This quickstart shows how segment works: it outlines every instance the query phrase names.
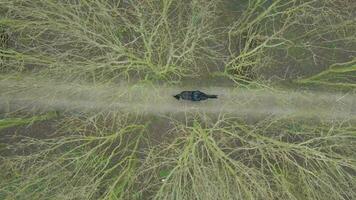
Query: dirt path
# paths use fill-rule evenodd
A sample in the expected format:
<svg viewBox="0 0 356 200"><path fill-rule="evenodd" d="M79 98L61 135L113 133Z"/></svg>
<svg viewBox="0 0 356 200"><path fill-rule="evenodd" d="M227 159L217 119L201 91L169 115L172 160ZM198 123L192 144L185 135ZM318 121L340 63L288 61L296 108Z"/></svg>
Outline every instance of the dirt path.
<svg viewBox="0 0 356 200"><path fill-rule="evenodd" d="M184 88L160 86L138 85L129 87L122 84L116 85L95 85L69 84L40 81L30 79L12 80L0 80L0 107L2 111L19 109L44 110L80 111L83 112L90 111L105 112L116 111L135 112L149 114L162 114L194 112L201 112L213 114L229 114L244 117L262 117L272 115L282 116L317 117L325 119L345 119L356 118L356 95L351 93L341 94L301 92L239 89L224 87L194 88ZM191 90L198 89L207 93L220 95L218 99L214 99L201 102L178 101L172 96L183 90Z"/></svg>

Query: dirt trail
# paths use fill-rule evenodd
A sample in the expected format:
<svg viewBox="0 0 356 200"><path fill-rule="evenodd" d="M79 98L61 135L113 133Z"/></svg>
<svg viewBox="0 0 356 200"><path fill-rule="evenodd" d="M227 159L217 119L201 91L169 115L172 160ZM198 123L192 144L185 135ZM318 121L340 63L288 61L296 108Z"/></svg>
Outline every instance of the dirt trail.
<svg viewBox="0 0 356 200"><path fill-rule="evenodd" d="M22 108L36 110L54 110L77 111L83 112L90 111L105 112L116 111L135 112L149 114L161 114L195 112L201 112L213 114L229 114L243 117L245 116L260 117L271 115L285 116L318 117L328 119L345 119L356 118L356 95L351 93L341 94L301 92L239 89L224 87L194 88L185 87L185 88L143 85L127 86L122 84L114 85L107 84L103 85L95 85L69 84L41 81L34 80L30 79L13 80L0 80L0 111L19 109ZM219 95L219 98L200 102L177 101L173 96L183 90L191 90L198 89L206 93Z"/></svg>

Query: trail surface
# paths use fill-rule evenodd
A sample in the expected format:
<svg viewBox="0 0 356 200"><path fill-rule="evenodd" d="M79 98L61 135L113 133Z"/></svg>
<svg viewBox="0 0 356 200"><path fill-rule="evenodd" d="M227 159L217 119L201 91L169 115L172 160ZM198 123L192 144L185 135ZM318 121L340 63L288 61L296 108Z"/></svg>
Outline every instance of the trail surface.
<svg viewBox="0 0 356 200"><path fill-rule="evenodd" d="M30 78L20 80L12 79L6 79L0 80L0 107L1 112L8 110L24 109L31 110L56 110L88 112L86 111L107 112L115 111L134 112L148 114L158 114L200 112L215 114L228 114L245 117L244 116L260 117L271 115L285 116L318 117L328 119L348 119L356 117L356 95L351 93L340 93L336 94L326 93L299 92L285 91L255 90L240 89L224 87L217 87L201 88L187 87L183 88L162 86L142 85L129 86L122 84L85 85L78 83L67 83L44 81L40 81ZM184 90L192 90L197 89L210 94L217 94L220 98L199 102L178 101L172 96Z"/></svg>

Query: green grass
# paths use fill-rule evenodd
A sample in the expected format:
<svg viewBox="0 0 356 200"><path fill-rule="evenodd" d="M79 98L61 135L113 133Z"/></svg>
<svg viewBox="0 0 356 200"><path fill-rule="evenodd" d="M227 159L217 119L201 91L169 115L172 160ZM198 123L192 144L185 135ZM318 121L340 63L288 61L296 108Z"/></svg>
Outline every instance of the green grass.
<svg viewBox="0 0 356 200"><path fill-rule="evenodd" d="M333 87L348 88L355 88L356 86L356 60L354 60L349 62L343 63L338 63L330 66L330 68L321 72L320 73L310 77L299 80L297 80L297 83L304 84L308 84L325 85Z"/></svg>
<svg viewBox="0 0 356 200"><path fill-rule="evenodd" d="M315 72L313 68L317 68L321 65L330 65L336 62L344 62L346 58L340 58L347 55L353 58L355 54L356 40L353 33L356 27L355 20L346 13L353 12L349 9L356 7L354 2L345 3L344 7L340 6L337 1L288 1L278 0L265 7L266 1L251 1L243 13L235 21L229 28L228 33L228 48L230 55L229 60L225 66L225 70L231 79L238 81L245 80L256 80L257 76L267 77L276 75L284 79L288 68L293 67L294 74L287 75L293 79L300 74L305 75Z"/></svg>
<svg viewBox="0 0 356 200"><path fill-rule="evenodd" d="M84 121L79 118L76 119L72 117L63 121L63 132L55 134L49 139L38 139L30 137L24 137L20 142L9 145L8 149L14 149L28 151L29 153L9 155L3 161L1 165L8 170L8 176L3 177L3 181L1 184L0 196L6 199L11 198L21 199L25 198L36 199L55 199L68 198L95 199L99 198L104 199L120 199L125 193L126 189L132 185L132 181L136 174L138 159L139 148L144 142L146 136L144 125L130 123L125 125L125 119L120 116L113 116L112 121L107 121L98 117L95 121Z"/></svg>
<svg viewBox="0 0 356 200"><path fill-rule="evenodd" d="M18 126L22 126L26 125L27 126L31 126L33 123L38 122L49 120L57 116L56 113L52 112L50 112L44 115L35 116L27 118L8 118L0 119L0 131L4 129Z"/></svg>
<svg viewBox="0 0 356 200"><path fill-rule="evenodd" d="M80 96L79 91L93 90L99 96L108 93L99 93L107 85L128 85L133 88L142 86L136 82L176 84L186 80L207 77L207 82L214 76L221 76L233 81L233 86L247 85L247 89L258 87L272 88L266 85L272 78L287 79L305 85L320 84L328 87L346 87L349 92L355 88L356 23L354 17L355 1L351 0L230 0L211 1L207 0L130 0L120 1L98 0L89 1L73 0L0 0L0 83L0 103L22 100L26 100L34 105L54 102ZM322 117L309 118L305 116L283 118L271 117L260 120L229 117L187 113L182 116L159 116L158 121L163 120L170 130L163 130L164 126L156 127L153 119L143 113L129 114L115 110L99 110L95 112L83 109L67 109L65 103L56 105L64 112L56 122L59 129L44 138L18 133L1 132L0 165L0 199L175 199L179 200L208 199L346 199L356 199L356 158L355 149L356 135L355 122L351 120L322 121ZM0 131L17 126L30 126L35 122L45 121L54 117L53 113L34 116L32 112L38 110L21 107L21 112L34 117L5 118L0 120ZM83 100L74 103L88 103L89 98L83 95Z"/></svg>
<svg viewBox="0 0 356 200"><path fill-rule="evenodd" d="M151 188L159 191L154 194L154 199L344 199L352 199L355 195L352 189L356 183L353 174L355 169L355 156L352 146L355 140L355 129L348 125L309 123L302 121L289 121L289 119L267 120L255 125L248 125L237 119L220 119L214 122L206 124L197 119L192 119L193 123L189 125L183 124L177 124L174 132L178 137L172 142L159 147L149 160L147 167L151 167L154 175L155 170L153 166L171 169L168 175L158 188ZM145 171L143 176L147 176Z"/></svg>
<svg viewBox="0 0 356 200"><path fill-rule="evenodd" d="M301 64L305 65L305 61L311 61L310 66L315 67L321 63L331 63L340 62L341 56L345 54L354 55L356 42L354 35L356 25L350 15L356 6L352 1L341 3L337 0L317 1L278 0L274 1L265 0L237 2L196 0L183 2L170 0L154 1L139 1L135 0L115 2L100 0L90 2L76 1L25 1L21 0L5 1L0 2L5 11L0 21L0 25L11 32L10 40L17 43L1 49L0 54L6 61L0 69L4 72L35 72L49 77L69 80L78 79L93 82L103 82L123 80L130 81L146 80L175 82L188 77L197 77L205 74L212 75L217 73L233 80L238 84L247 84L261 79L260 69L278 67L283 71L288 63L294 60L294 65ZM226 3L229 9L222 9Z"/></svg>
<svg viewBox="0 0 356 200"><path fill-rule="evenodd" d="M2 2L1 5L10 10L9 15L1 20L0 24L9 26L14 33L19 33L21 38L16 38L24 49L11 49L2 51L2 55L22 63L20 70L27 70L28 65L33 65L37 68L43 69L42 73L67 76L94 81L109 81L117 78L126 79L133 78L155 80L167 80L178 79L184 76L197 75L199 66L204 66L206 61L214 62L219 56L219 48L215 48L218 44L213 33L215 28L211 26L215 20L215 1L202 4L195 1L190 2L166 1L131 1L112 3L102 0L91 2L76 1L74 4L69 1L60 2L42 1L21 1Z"/></svg>
<svg viewBox="0 0 356 200"><path fill-rule="evenodd" d="M150 199L321 199L352 199L356 196L352 188L356 187L356 180L353 175L356 170L356 163L354 147L356 131L350 123L320 122L309 120L281 119L267 119L256 124L246 124L240 119L232 118L204 119L198 116L187 119L188 125L177 121L169 132L171 138L153 146L149 144L147 126L139 122L124 122L131 119L118 115L114 115L110 118L99 116L90 120L69 118L63 122L65 132L50 139L26 138L10 147L19 150L32 149L30 153L23 154L19 153L7 157L2 164L2 168L8 170L0 191L1 195L6 198L14 197L18 199L28 198L51 199L67 198L72 199L131 199L143 197Z"/></svg>

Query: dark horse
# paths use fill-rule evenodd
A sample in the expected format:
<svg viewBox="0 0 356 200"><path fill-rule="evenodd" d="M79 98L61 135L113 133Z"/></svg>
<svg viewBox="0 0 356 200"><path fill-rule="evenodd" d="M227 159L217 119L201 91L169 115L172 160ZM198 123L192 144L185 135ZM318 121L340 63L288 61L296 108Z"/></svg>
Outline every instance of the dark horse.
<svg viewBox="0 0 356 200"><path fill-rule="evenodd" d="M219 96L215 95L209 95L202 92L198 90L196 91L184 91L179 94L178 94L174 96L177 100L181 99L193 101L198 101L205 100L209 98L216 98Z"/></svg>

